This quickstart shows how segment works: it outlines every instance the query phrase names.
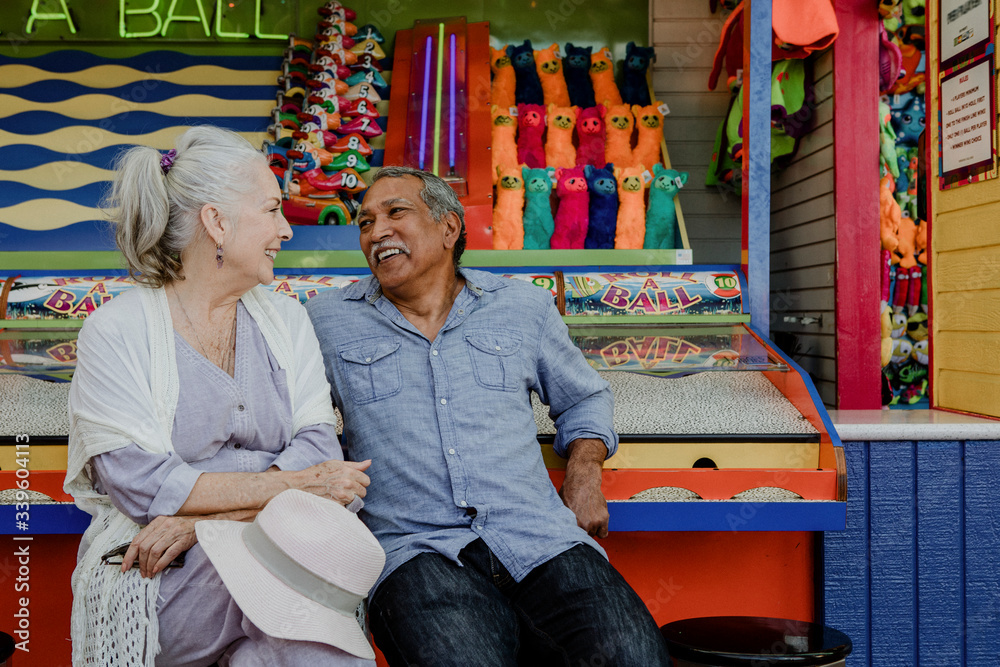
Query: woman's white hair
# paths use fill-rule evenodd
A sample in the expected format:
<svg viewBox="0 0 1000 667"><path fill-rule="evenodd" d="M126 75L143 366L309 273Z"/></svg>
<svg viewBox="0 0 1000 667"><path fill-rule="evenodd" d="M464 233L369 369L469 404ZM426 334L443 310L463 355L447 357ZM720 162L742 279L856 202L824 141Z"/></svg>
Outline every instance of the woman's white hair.
<svg viewBox="0 0 1000 667"><path fill-rule="evenodd" d="M234 220L238 217L241 199L251 192L255 184L254 173L257 164L268 166L266 156L235 132L211 126L195 126L183 133L176 141L176 156L166 173L161 165L162 154L154 148L139 146L128 149L118 156L115 163L116 177L102 204L115 228L116 244L124 257L129 274L137 282L153 287L159 287L183 277L180 255L203 229L200 220L200 212L205 204L213 204Z"/></svg>

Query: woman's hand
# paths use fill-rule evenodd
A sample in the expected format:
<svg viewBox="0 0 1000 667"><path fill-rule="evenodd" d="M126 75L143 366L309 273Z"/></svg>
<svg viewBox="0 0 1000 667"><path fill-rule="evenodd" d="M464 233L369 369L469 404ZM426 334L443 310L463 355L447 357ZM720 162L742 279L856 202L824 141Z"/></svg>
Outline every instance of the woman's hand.
<svg viewBox="0 0 1000 667"><path fill-rule="evenodd" d="M123 557L122 572L127 572L138 560L141 577L150 578L165 568L171 561L194 545L197 541L195 530L195 524L201 517L171 516L158 516L140 531Z"/></svg>
<svg viewBox="0 0 1000 667"><path fill-rule="evenodd" d="M297 472L295 487L307 492L336 501L346 506L357 496L364 498L366 494L366 488L370 483L370 479L364 472L371 464L371 460L356 462L332 459Z"/></svg>

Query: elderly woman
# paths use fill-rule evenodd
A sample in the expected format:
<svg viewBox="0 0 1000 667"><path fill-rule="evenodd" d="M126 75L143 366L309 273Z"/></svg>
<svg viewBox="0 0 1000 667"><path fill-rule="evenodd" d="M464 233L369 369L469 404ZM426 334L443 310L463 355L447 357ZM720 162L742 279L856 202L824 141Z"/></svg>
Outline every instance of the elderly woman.
<svg viewBox="0 0 1000 667"><path fill-rule="evenodd" d="M79 333L77 366L70 393L71 428L66 488L94 518L83 539L73 581L73 665L123 665L374 665L337 648L337 636L324 642L296 641L295 628L287 623L281 639L263 633L241 612L197 541L194 524L203 519L251 520L279 492L294 488L349 505L365 495L368 462L344 462L335 431L335 419L318 344L307 313L295 299L269 291L276 254L293 233L282 214L280 190L264 156L237 134L209 126L187 130L167 155L146 147L131 148L120 158L110 200L117 244L138 286L94 311Z"/></svg>

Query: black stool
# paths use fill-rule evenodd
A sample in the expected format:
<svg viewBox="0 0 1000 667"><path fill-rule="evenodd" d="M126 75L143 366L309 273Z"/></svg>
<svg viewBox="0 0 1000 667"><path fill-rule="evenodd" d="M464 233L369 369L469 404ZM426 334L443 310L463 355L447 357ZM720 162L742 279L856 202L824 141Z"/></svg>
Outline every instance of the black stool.
<svg viewBox="0 0 1000 667"><path fill-rule="evenodd" d="M0 632L0 667L10 667L12 664L11 659L15 650L15 643L12 637L6 633Z"/></svg>
<svg viewBox="0 0 1000 667"><path fill-rule="evenodd" d="M671 622L661 627L661 632L667 643L676 667L710 667L807 666L843 667L853 647L849 637L840 631L815 623L776 618L741 616L719 616L687 619Z"/></svg>

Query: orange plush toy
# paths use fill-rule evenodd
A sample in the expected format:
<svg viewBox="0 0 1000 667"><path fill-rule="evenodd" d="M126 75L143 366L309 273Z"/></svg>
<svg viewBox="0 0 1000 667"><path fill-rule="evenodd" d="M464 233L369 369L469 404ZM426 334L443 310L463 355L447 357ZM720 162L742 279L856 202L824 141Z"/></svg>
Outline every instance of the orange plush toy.
<svg viewBox="0 0 1000 667"><path fill-rule="evenodd" d="M605 115L606 132L605 155L606 162L625 167L634 166L636 163L633 157L631 142L634 120L628 105L620 104L611 107L606 100L603 105L608 109Z"/></svg>
<svg viewBox="0 0 1000 667"><path fill-rule="evenodd" d="M663 114L661 110L664 107L661 102L655 101L652 105L641 107L637 105L631 106L635 117L635 124L638 136L636 146L633 152L633 165L641 164L647 169L652 169L655 164L662 163L661 143L663 138Z"/></svg>
<svg viewBox="0 0 1000 667"><path fill-rule="evenodd" d="M493 235L493 250L523 250L524 230L523 226L524 184L520 165L511 168L499 167L496 171L498 177L492 227Z"/></svg>
<svg viewBox="0 0 1000 667"><path fill-rule="evenodd" d="M534 51L534 57L537 71L543 90L544 102L547 106L553 104L567 108L571 104L567 86L562 66L562 60L559 51L558 44L553 44L548 48Z"/></svg>
<svg viewBox="0 0 1000 667"><path fill-rule="evenodd" d="M895 251L899 242L897 237L901 216L901 210L893 195L895 184L891 174L887 174L880 180L880 236L882 249L891 252Z"/></svg>
<svg viewBox="0 0 1000 667"><path fill-rule="evenodd" d="M503 109L515 106L515 75L511 60L506 51L506 45L501 49L491 49L491 69L493 73L493 78L491 90L491 103Z"/></svg>
<svg viewBox="0 0 1000 667"><path fill-rule="evenodd" d="M591 55L590 76L593 84L595 99L599 103L603 103L606 107L612 104L619 105L623 104L620 92L614 78L614 66L609 48L605 47Z"/></svg>
<svg viewBox="0 0 1000 667"><path fill-rule="evenodd" d="M625 169L615 168L614 173L619 185L619 206L617 220L614 249L642 249L645 235L645 207L644 196L645 184L643 176L644 167L640 166Z"/></svg>
<svg viewBox="0 0 1000 667"><path fill-rule="evenodd" d="M575 165L576 157L576 150L573 144L573 133L578 112L578 107L561 107L549 103L547 117L547 133L545 147L546 166L558 168L570 168Z"/></svg>
<svg viewBox="0 0 1000 667"><path fill-rule="evenodd" d="M492 124L492 164L494 183L496 182L498 166L513 169L518 167L516 139L517 125L508 108L494 104L491 108Z"/></svg>
<svg viewBox="0 0 1000 667"><path fill-rule="evenodd" d="M918 229L915 221L908 217L901 217L899 224L899 229L897 235L898 245L892 256L892 264L898 264L901 268L909 269L917 265L916 255L918 251L917 246L917 241Z"/></svg>

